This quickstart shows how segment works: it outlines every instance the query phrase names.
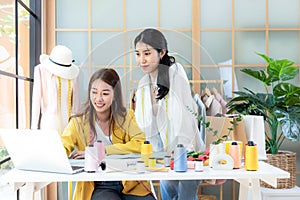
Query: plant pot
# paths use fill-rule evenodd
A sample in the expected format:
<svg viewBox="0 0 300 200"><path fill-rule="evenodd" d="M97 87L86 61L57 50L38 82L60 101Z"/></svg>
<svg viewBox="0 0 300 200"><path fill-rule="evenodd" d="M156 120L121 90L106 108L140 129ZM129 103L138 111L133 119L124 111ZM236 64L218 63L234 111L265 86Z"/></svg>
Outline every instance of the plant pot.
<svg viewBox="0 0 300 200"><path fill-rule="evenodd" d="M267 159L265 162L281 169L290 173L290 178L278 179L277 182L277 188L275 188L268 184L262 181L261 182L261 186L263 187L275 189L287 189L295 187L296 179L295 173L296 167L296 154L295 152L287 151L278 151L278 154L267 154Z"/></svg>

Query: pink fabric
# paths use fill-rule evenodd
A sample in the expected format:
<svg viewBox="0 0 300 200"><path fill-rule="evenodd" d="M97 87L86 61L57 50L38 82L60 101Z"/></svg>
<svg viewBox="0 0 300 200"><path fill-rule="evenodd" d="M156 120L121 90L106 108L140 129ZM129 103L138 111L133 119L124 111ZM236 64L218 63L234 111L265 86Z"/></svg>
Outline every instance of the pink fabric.
<svg viewBox="0 0 300 200"><path fill-rule="evenodd" d="M203 97L201 98L206 108L206 115L209 116L214 116L218 114L222 113L222 107L220 103L215 99L214 95L209 95L211 96L203 95L205 96L201 96Z"/></svg>
<svg viewBox="0 0 300 200"><path fill-rule="evenodd" d="M221 104L222 108L222 114L226 114L228 110L226 107L226 105L227 103L219 93L215 94L214 95L216 100Z"/></svg>

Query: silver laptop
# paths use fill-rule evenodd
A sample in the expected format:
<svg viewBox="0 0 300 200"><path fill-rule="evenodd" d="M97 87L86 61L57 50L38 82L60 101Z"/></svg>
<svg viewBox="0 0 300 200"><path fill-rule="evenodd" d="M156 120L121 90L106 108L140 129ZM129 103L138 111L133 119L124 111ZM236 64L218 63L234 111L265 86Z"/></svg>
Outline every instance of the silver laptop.
<svg viewBox="0 0 300 200"><path fill-rule="evenodd" d="M19 129L0 129L0 136L7 150L15 168L23 170L39 171L72 174L84 171L84 166L73 166L71 165L59 135L57 131L51 130L41 130Z"/></svg>

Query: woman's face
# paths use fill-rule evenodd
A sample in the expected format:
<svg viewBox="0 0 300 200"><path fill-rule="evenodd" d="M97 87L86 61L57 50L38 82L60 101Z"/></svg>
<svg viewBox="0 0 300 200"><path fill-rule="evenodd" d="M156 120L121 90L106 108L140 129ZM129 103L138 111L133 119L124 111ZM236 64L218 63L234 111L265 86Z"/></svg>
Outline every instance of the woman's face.
<svg viewBox="0 0 300 200"><path fill-rule="evenodd" d="M90 93L90 101L91 101L94 108L98 114L105 113L111 110L110 109L110 108L114 99L114 91L112 87L108 84L100 79L96 79L92 84L91 90Z"/></svg>
<svg viewBox="0 0 300 200"><path fill-rule="evenodd" d="M160 63L160 59L162 58L164 54L163 51L160 53L155 49L153 47L142 42L138 42L136 45L135 49L136 55L136 61L138 65L142 70L145 74L149 74L154 75L157 73L158 69L158 64Z"/></svg>

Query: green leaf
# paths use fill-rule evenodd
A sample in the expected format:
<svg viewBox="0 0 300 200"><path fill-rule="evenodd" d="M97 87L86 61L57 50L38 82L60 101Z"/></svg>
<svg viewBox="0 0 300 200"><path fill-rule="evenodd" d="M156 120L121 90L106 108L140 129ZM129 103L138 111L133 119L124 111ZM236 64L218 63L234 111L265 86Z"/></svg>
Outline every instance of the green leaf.
<svg viewBox="0 0 300 200"><path fill-rule="evenodd" d="M292 84L288 83L280 83L276 85L273 90L273 93L276 99L276 101L285 105L291 105L300 104L300 87L298 87Z"/></svg>
<svg viewBox="0 0 300 200"><path fill-rule="evenodd" d="M251 76L260 81L264 84L267 85L269 85L266 73L262 70L258 70L257 72L257 70L247 69L241 69L241 72L246 73L246 74Z"/></svg>
<svg viewBox="0 0 300 200"><path fill-rule="evenodd" d="M291 108L285 111L286 110L276 110L275 113L279 122L280 122L282 132L285 137L293 141L300 141L300 131L299 133L300 127L300 106L295 106Z"/></svg>

